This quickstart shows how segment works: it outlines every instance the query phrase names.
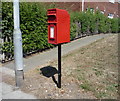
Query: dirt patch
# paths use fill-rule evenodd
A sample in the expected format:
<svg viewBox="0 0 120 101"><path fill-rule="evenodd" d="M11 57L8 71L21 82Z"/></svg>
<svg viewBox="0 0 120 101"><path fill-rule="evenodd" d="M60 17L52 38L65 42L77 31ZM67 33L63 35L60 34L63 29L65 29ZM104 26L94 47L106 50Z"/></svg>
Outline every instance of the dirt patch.
<svg viewBox="0 0 120 101"><path fill-rule="evenodd" d="M53 80L53 77L51 76L46 77L41 74L40 69L41 68L48 66L50 64L46 64L46 65L39 67L33 70L28 71L30 72L25 73L25 79L24 83L25 83L24 87L22 87L22 89L24 92L31 93L38 97L40 99L72 99L89 98L96 98L90 93L84 93L79 89L77 88L79 88L77 84L76 85L77 81L72 77L67 77L63 75L62 76L62 87L60 90L57 86ZM55 74L54 77L56 80L57 82L57 76L59 75Z"/></svg>
<svg viewBox="0 0 120 101"><path fill-rule="evenodd" d="M57 74L56 72L52 73L53 72L49 70L44 73L48 75L43 75L41 72L41 68L49 67L53 67L54 71L57 66L57 61L53 61L45 65L37 67L36 68L25 73L25 78L24 87L21 89L25 92L31 93L38 97L40 99L45 99L43 98L52 99L93 99L100 98L113 99L117 99L118 95L117 93L118 83L118 47L117 40L118 36L116 33L115 35L111 35L108 37L95 42L87 46L83 47L78 50L72 52L62 57L62 87L61 89L57 88L57 87L54 81L56 80L57 82ZM50 72L51 74L48 73Z"/></svg>

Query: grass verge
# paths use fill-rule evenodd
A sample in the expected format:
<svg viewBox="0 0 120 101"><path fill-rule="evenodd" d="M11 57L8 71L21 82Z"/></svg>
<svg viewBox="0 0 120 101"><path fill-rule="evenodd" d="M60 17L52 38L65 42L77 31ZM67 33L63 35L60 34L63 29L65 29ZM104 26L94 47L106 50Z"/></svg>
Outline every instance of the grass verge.
<svg viewBox="0 0 120 101"><path fill-rule="evenodd" d="M118 35L116 34L112 35L109 36L109 37L99 40L87 46L80 48L80 49L66 55L62 58L62 74L67 77L74 77L75 80L77 80L77 83L80 89L83 89L83 92L92 92L97 98L112 99L116 99L118 96L117 91L118 93L118 43L117 38L118 40ZM57 62L55 61L56 62L51 62L50 65L57 67Z"/></svg>

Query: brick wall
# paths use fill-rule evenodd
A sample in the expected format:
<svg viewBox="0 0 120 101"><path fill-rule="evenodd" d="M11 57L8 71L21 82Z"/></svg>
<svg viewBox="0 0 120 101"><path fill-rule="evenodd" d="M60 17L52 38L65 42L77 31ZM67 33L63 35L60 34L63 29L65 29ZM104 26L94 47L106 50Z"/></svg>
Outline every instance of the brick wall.
<svg viewBox="0 0 120 101"><path fill-rule="evenodd" d="M115 3L105 2L85 2L84 5L84 10L85 10L89 7L90 8L94 8L94 10L99 9L101 12L102 10L107 17L109 13L114 14L114 17L118 17L119 13L118 12L118 7L119 3ZM58 6L57 7L68 10L68 11L72 11L70 10L75 11L82 11L82 3L80 2L56 2L54 3Z"/></svg>
<svg viewBox="0 0 120 101"><path fill-rule="evenodd" d="M80 11L81 9L81 3L79 2L55 2L55 5L59 8L64 9L68 11ZM45 3L49 5L50 4L52 3Z"/></svg>
<svg viewBox="0 0 120 101"><path fill-rule="evenodd" d="M85 2L84 6L84 10L86 10L88 7L93 8L95 9L93 10L100 9L98 10L103 11L106 16L108 16L109 12L110 13L114 14L114 17L117 17L118 13L118 3L102 2Z"/></svg>

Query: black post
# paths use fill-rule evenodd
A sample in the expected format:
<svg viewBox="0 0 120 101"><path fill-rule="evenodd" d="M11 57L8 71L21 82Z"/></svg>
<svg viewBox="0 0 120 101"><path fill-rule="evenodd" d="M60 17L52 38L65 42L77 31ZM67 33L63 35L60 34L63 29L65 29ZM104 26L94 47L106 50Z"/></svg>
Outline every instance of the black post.
<svg viewBox="0 0 120 101"><path fill-rule="evenodd" d="M61 88L61 44L58 44L58 88Z"/></svg>

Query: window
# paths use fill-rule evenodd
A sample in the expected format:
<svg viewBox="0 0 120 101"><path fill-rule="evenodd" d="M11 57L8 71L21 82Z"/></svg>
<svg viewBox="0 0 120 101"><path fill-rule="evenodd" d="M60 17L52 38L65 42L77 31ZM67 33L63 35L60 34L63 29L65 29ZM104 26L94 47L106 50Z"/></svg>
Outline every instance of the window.
<svg viewBox="0 0 120 101"><path fill-rule="evenodd" d="M94 12L94 8L90 8L90 11L93 12Z"/></svg>
<svg viewBox="0 0 120 101"><path fill-rule="evenodd" d="M99 11L103 14L104 14L104 11Z"/></svg>
<svg viewBox="0 0 120 101"><path fill-rule="evenodd" d="M96 9L99 9L97 5Z"/></svg>
<svg viewBox="0 0 120 101"><path fill-rule="evenodd" d="M94 12L94 8L87 8L86 11L89 11Z"/></svg>
<svg viewBox="0 0 120 101"><path fill-rule="evenodd" d="M109 2L114 3L115 3L115 0L109 0Z"/></svg>
<svg viewBox="0 0 120 101"><path fill-rule="evenodd" d="M109 13L108 15L109 16L107 17L112 19L114 16L114 14Z"/></svg>
<svg viewBox="0 0 120 101"><path fill-rule="evenodd" d="M120 3L120 0L118 0L118 3Z"/></svg>

